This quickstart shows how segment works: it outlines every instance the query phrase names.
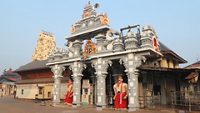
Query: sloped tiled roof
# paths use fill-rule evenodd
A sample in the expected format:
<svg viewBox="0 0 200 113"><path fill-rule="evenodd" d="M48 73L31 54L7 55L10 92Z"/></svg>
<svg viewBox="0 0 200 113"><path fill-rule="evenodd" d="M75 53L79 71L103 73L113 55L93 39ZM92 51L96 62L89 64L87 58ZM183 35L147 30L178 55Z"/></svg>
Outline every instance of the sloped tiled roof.
<svg viewBox="0 0 200 113"><path fill-rule="evenodd" d="M173 56L177 59L179 63L187 63L187 61L181 57L173 51L167 47L167 46L160 42L159 41L161 53L164 54L169 54Z"/></svg>
<svg viewBox="0 0 200 113"><path fill-rule="evenodd" d="M20 80L21 80L21 76L19 74L15 73L11 72L13 73L4 73L4 74L0 76L0 83L5 82L16 82Z"/></svg>
<svg viewBox="0 0 200 113"><path fill-rule="evenodd" d="M40 61L33 61L29 63L22 66L15 70L15 72L27 71L32 70L45 69L50 67L46 66L47 60L42 60Z"/></svg>
<svg viewBox="0 0 200 113"><path fill-rule="evenodd" d="M15 83L18 84L27 84L40 83L53 83L54 81L54 79L52 78L40 78L38 79L32 79L22 80ZM65 77L61 79L62 84L63 82L66 83L69 78L67 77Z"/></svg>
<svg viewBox="0 0 200 113"><path fill-rule="evenodd" d="M198 61L194 63L185 67L187 69L200 69L200 61Z"/></svg>
<svg viewBox="0 0 200 113"><path fill-rule="evenodd" d="M168 47L161 42L159 40L160 50L162 51L166 51L170 50Z"/></svg>

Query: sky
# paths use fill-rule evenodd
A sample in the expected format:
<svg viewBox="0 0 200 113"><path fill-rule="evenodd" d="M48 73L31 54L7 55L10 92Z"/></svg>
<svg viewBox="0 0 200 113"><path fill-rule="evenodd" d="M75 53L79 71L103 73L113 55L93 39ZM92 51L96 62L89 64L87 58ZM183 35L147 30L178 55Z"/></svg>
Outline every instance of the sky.
<svg viewBox="0 0 200 113"><path fill-rule="evenodd" d="M65 38L70 35L71 25L76 22L80 19L83 11L84 6L88 3L88 0L1 0L0 7L0 73L2 73L4 69L10 69L8 68L16 69L30 62L36 46L40 31L44 30L50 32L54 34L56 38L56 43L58 47L65 47L64 45L66 42ZM148 25L153 26L157 33L159 40L183 58L189 62L181 66L183 67L193 63L200 59L200 0L91 0L92 5L99 2L100 6L97 10L97 12L106 12L110 20L110 27L116 30L118 30L123 27L130 25L140 24L141 26Z"/></svg>

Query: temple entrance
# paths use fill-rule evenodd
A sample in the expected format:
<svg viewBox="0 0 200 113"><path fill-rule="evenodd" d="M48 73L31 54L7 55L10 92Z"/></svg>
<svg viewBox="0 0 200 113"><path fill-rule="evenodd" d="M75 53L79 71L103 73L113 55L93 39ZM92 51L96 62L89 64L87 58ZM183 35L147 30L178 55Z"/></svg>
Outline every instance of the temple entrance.
<svg viewBox="0 0 200 113"><path fill-rule="evenodd" d="M107 77L106 78L106 92L107 98L106 102L107 100L107 104L109 107L113 107L114 105L114 100L113 98L115 94L114 95L114 90L113 88L114 84L118 82L118 75L122 75L123 79L123 82L126 83L127 83L127 77L125 71L124 73L125 68L123 64L120 64L118 59L114 60L112 60L112 66L109 66L107 71L108 73Z"/></svg>
<svg viewBox="0 0 200 113"><path fill-rule="evenodd" d="M91 63L85 63L86 67L86 69L84 69L82 73L83 75L81 82L81 100L83 105L95 105L96 103L96 79L95 70L91 65Z"/></svg>
<svg viewBox="0 0 200 113"><path fill-rule="evenodd" d="M82 105L96 105L97 101L97 82L96 73L95 75L96 70L92 67L90 62L85 62L86 67L83 71L82 73L83 75L81 82L81 99ZM112 108L114 105L114 99L113 101L114 94L114 90L113 88L114 84L118 82L117 78L119 74L123 76L123 82L128 84L128 79L126 73L124 72L125 68L126 67L122 66L124 65L119 63L119 60L112 60L112 66L109 66L107 70L108 73L106 77L106 102L107 106Z"/></svg>

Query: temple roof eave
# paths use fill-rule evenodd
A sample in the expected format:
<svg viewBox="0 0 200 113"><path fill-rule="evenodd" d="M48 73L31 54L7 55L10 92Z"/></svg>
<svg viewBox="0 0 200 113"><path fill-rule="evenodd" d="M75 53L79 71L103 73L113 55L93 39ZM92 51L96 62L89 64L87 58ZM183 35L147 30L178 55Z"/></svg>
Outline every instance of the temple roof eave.
<svg viewBox="0 0 200 113"><path fill-rule="evenodd" d="M100 32L105 30L105 31L110 29L109 25L102 25L104 26L100 26L92 29L85 30L81 32L74 33L64 39L70 40L74 40L80 38L81 35L81 39L90 38L87 36L95 35L99 33L100 33Z"/></svg>
<svg viewBox="0 0 200 113"><path fill-rule="evenodd" d="M98 54L98 53L91 56L90 55L90 60L98 58L105 58L105 57L112 60L114 59L118 59L123 58L121 57L129 53L136 53L142 56L147 56L151 55L157 57L161 57L162 55L161 53L151 48L137 48L139 49L125 50L127 51L113 52L115 51L106 52L102 54ZM47 66L51 66L57 64L66 65L64 66L69 65L72 63L76 61L80 61L82 60L81 57L76 57L78 58L74 58L62 59L56 60L49 62L46 63Z"/></svg>

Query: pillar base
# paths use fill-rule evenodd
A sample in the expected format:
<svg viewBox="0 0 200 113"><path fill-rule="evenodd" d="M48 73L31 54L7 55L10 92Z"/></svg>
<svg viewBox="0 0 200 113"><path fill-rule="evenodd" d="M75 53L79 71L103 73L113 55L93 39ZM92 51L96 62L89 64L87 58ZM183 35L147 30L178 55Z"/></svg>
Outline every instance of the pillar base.
<svg viewBox="0 0 200 113"><path fill-rule="evenodd" d="M128 108L128 112L137 111L138 109L139 108L132 107L130 108Z"/></svg>
<svg viewBox="0 0 200 113"><path fill-rule="evenodd" d="M72 107L75 108L82 106L79 104L73 104Z"/></svg>
<svg viewBox="0 0 200 113"><path fill-rule="evenodd" d="M103 108L101 107L96 107L96 110L99 111L103 110Z"/></svg>
<svg viewBox="0 0 200 113"><path fill-rule="evenodd" d="M102 110L106 108L106 106L104 105L97 105L96 108L98 110Z"/></svg>
<svg viewBox="0 0 200 113"><path fill-rule="evenodd" d="M53 101L52 106L56 107L57 106L61 104L58 102L54 102Z"/></svg>

